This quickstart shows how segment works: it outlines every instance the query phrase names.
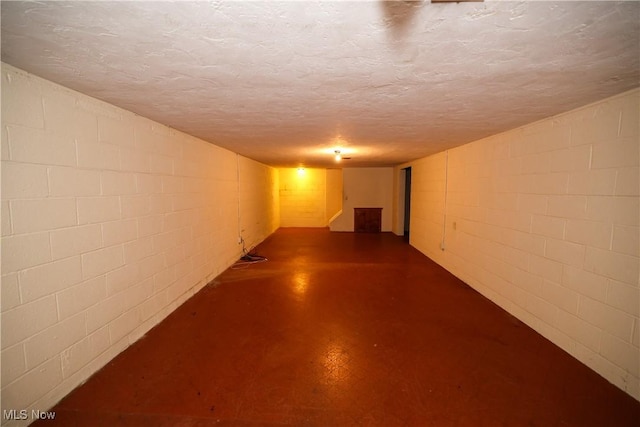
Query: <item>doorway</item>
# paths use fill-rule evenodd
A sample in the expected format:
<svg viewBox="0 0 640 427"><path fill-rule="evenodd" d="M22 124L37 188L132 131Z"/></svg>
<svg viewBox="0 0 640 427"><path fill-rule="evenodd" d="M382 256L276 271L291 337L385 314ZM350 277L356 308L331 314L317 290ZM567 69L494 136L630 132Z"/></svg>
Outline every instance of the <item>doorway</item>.
<svg viewBox="0 0 640 427"><path fill-rule="evenodd" d="M404 174L404 218L403 237L404 241L409 242L410 230L411 194L411 167L403 168Z"/></svg>

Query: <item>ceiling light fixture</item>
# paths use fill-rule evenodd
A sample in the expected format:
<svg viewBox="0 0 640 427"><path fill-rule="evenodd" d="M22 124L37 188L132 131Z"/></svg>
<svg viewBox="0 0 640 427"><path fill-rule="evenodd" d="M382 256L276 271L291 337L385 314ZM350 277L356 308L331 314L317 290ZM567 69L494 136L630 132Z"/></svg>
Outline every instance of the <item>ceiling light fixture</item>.
<svg viewBox="0 0 640 427"><path fill-rule="evenodd" d="M335 158L336 162L340 162L342 158L341 153L341 151L339 150L335 150Z"/></svg>

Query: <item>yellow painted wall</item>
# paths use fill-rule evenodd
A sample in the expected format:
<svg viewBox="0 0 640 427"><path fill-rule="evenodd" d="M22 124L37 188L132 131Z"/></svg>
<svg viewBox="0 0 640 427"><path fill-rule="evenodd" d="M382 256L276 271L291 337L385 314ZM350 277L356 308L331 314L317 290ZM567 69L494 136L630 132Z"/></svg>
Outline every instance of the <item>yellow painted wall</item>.
<svg viewBox="0 0 640 427"><path fill-rule="evenodd" d="M280 226L279 181L279 174L277 168L266 167L260 163L238 155L239 185L240 231L247 248L253 247L261 242Z"/></svg>
<svg viewBox="0 0 640 427"><path fill-rule="evenodd" d="M342 210L343 186L343 173L342 169L326 169L326 223L328 224L332 218Z"/></svg>
<svg viewBox="0 0 640 427"><path fill-rule="evenodd" d="M327 203L326 194L326 169L320 169L306 168L301 171L295 168L279 168L280 227L327 227L326 208Z"/></svg>

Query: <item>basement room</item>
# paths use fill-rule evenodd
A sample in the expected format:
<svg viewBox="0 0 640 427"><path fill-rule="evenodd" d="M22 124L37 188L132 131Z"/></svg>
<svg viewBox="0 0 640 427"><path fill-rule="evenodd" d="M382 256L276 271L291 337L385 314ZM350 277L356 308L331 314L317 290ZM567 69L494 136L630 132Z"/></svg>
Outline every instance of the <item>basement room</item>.
<svg viewBox="0 0 640 427"><path fill-rule="evenodd" d="M640 426L640 1L365 0L361 1L208 1L1 1L1 17L1 281L1 426L378 426L382 427L573 426Z"/></svg>

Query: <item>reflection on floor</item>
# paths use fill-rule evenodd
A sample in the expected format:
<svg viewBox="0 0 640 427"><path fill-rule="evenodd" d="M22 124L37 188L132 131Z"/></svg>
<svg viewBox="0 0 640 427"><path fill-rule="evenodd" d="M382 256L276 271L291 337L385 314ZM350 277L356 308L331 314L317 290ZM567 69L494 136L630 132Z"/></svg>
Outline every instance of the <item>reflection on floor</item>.
<svg viewBox="0 0 640 427"><path fill-rule="evenodd" d="M94 426L246 426L269 425L318 426L637 426L640 419L640 404L496 306L392 234L332 233L325 229L281 229L256 249L270 260L241 269L227 271L56 406L57 422L45 425Z"/></svg>

